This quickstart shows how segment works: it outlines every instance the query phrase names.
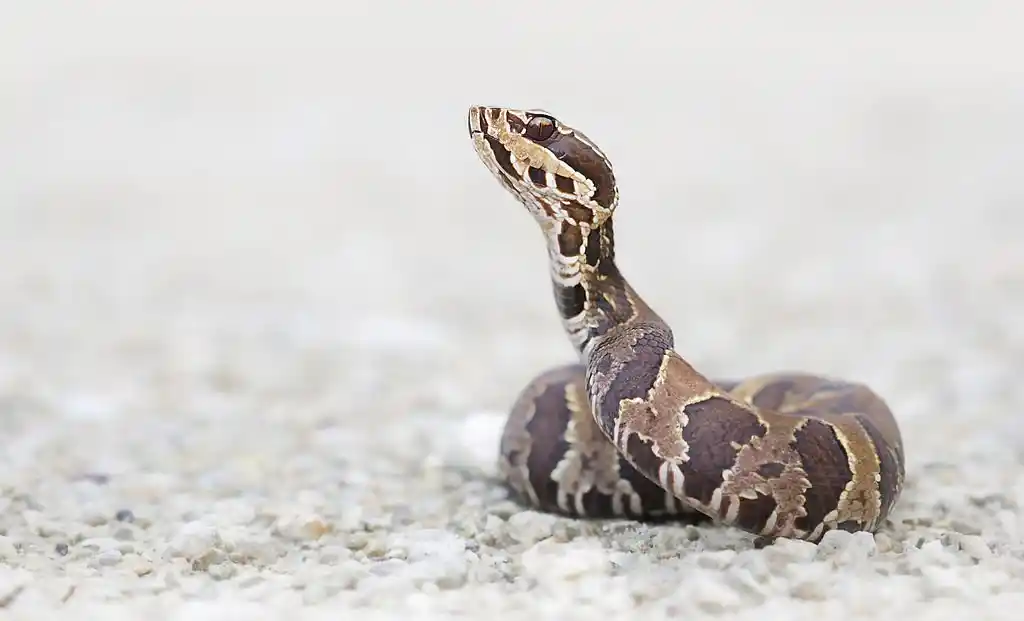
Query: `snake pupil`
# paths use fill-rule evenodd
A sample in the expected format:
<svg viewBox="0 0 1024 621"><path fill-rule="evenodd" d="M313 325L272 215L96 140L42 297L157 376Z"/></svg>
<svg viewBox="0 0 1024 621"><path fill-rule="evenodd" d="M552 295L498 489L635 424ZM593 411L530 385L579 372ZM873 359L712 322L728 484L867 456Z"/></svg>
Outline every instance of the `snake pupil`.
<svg viewBox="0 0 1024 621"><path fill-rule="evenodd" d="M537 141L543 141L548 139L554 134L555 128L554 118L542 115L535 115L530 120L526 127L526 136L532 140Z"/></svg>

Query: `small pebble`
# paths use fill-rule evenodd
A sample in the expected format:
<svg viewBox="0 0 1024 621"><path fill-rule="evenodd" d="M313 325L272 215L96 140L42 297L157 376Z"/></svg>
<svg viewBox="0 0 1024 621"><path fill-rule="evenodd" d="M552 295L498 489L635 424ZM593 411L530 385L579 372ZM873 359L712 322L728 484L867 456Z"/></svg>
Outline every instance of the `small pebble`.
<svg viewBox="0 0 1024 621"><path fill-rule="evenodd" d="M55 552L61 556L66 556L69 552L69 547L67 543L63 542L60 542L55 545Z"/></svg>
<svg viewBox="0 0 1024 621"><path fill-rule="evenodd" d="M220 562L209 566L206 571L212 577L216 580L225 580L236 575L237 571L237 567L235 564L228 562Z"/></svg>
<svg viewBox="0 0 1024 621"><path fill-rule="evenodd" d="M720 615L734 609L742 603L742 596L724 582L713 572L699 572L694 576L688 579L690 596L702 612L716 615Z"/></svg>
<svg viewBox="0 0 1024 621"><path fill-rule="evenodd" d="M737 554L734 550L717 550L700 554L696 560L698 566L704 568L714 570L722 570L729 566L736 558Z"/></svg>
<svg viewBox="0 0 1024 621"><path fill-rule="evenodd" d="M124 555L124 562L130 567L132 572L139 576L149 575L153 570L153 566L151 562L146 559L141 557L136 554Z"/></svg>
<svg viewBox="0 0 1024 621"><path fill-rule="evenodd" d="M117 565L122 559L122 553L116 549L111 549L99 553L96 557L97 564L101 566L110 566Z"/></svg>
<svg viewBox="0 0 1024 621"><path fill-rule="evenodd" d="M82 480L97 485L107 485L110 481L110 476L104 473L96 472L89 472L83 474L81 477Z"/></svg>
<svg viewBox="0 0 1024 621"><path fill-rule="evenodd" d="M523 511L509 517L507 521L508 534L516 541L526 544L532 544L551 536L558 518L552 515L531 511Z"/></svg>
<svg viewBox="0 0 1024 621"><path fill-rule="evenodd" d="M330 531L330 527L320 515L312 513L295 513L281 517L276 521L274 530L277 534L294 541L316 541Z"/></svg>
<svg viewBox="0 0 1024 621"><path fill-rule="evenodd" d="M397 559L388 559L372 564L369 569L369 574L376 576L386 576L398 574L406 570L408 564L405 560Z"/></svg>
<svg viewBox="0 0 1024 621"><path fill-rule="evenodd" d="M918 549L910 550L907 559L910 567L919 572L927 568L941 569L949 567L957 562L957 556L939 540L935 539L923 543ZM941 572L934 575L949 575Z"/></svg>
<svg viewBox="0 0 1024 621"><path fill-rule="evenodd" d="M125 543L123 542L111 537L95 537L82 540L79 544L79 548L87 550L102 551L113 549L119 549Z"/></svg>
<svg viewBox="0 0 1024 621"><path fill-rule="evenodd" d="M90 526L101 526L107 524L109 520L108 514L98 510L92 510L85 513L82 518L82 522Z"/></svg>
<svg viewBox="0 0 1024 621"><path fill-rule="evenodd" d="M974 535L967 535L960 538L959 543L959 548L973 559L978 561L990 558L992 557L992 552L987 543L980 536Z"/></svg>
<svg viewBox="0 0 1024 621"><path fill-rule="evenodd" d="M820 560L830 559L838 565L858 564L863 562L878 552L874 536L870 533L862 531L853 533L839 530L827 531L819 544L815 557Z"/></svg>
<svg viewBox="0 0 1024 621"><path fill-rule="evenodd" d="M320 562L329 565L333 565L339 563L340 561L349 559L352 555L351 551L344 547L335 545L331 545L323 548L320 552L319 558Z"/></svg>
<svg viewBox="0 0 1024 621"><path fill-rule="evenodd" d="M167 551L172 557L197 558L211 550L219 541L217 532L213 527L198 521L186 522L181 526L168 544Z"/></svg>
<svg viewBox="0 0 1024 621"><path fill-rule="evenodd" d="M134 522L135 518L134 513L129 509L119 509L115 515L115 519L120 522Z"/></svg>
<svg viewBox="0 0 1024 621"><path fill-rule="evenodd" d="M964 535L980 535L982 532L980 528L975 524L957 520L953 520L950 525L953 530Z"/></svg>
<svg viewBox="0 0 1024 621"><path fill-rule="evenodd" d="M612 566L608 553L596 542L560 543L547 539L536 544L523 553L520 561L527 574L543 583L554 583L560 581L570 581L588 574L599 574L611 572Z"/></svg>
<svg viewBox="0 0 1024 621"><path fill-rule="evenodd" d="M800 599L814 601L822 601L827 599L827 594L826 585L821 579L807 579L796 583L790 589L790 594L794 597Z"/></svg>
<svg viewBox="0 0 1024 621"><path fill-rule="evenodd" d="M922 590L927 597L934 598L959 598L969 587L969 583L957 572L951 568L927 565L920 568L923 579Z"/></svg>
<svg viewBox="0 0 1024 621"><path fill-rule="evenodd" d="M814 544L806 541L790 539L782 539L775 541L772 545L765 548L763 553L765 557L777 563L782 562L804 562L812 560L818 552L818 547Z"/></svg>
<svg viewBox="0 0 1024 621"><path fill-rule="evenodd" d="M875 544L879 553L886 553L891 551L895 548L892 538L886 533L875 533Z"/></svg>

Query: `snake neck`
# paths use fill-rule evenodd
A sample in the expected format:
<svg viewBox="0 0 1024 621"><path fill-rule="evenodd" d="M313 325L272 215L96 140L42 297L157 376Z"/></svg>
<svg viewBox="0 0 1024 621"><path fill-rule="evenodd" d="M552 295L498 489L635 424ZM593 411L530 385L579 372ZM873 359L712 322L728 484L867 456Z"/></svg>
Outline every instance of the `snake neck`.
<svg viewBox="0 0 1024 621"><path fill-rule="evenodd" d="M588 227L564 221L548 229L548 247L555 301L565 330L582 361L586 363L601 344L635 327L658 330L670 344L673 337L670 328L639 296L621 273L615 261L615 245L612 219L608 219L598 227Z"/></svg>

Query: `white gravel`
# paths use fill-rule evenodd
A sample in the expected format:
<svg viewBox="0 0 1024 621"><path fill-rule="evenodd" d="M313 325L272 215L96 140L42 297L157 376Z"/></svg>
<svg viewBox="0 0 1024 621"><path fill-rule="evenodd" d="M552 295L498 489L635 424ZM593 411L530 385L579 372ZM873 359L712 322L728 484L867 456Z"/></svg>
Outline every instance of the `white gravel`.
<svg viewBox="0 0 1024 621"><path fill-rule="evenodd" d="M1024 425L1024 309L1023 54L1014 48L1020 21L1012 2L910 10L877 3L824 11L793 3L744 14L653 3L623 11L621 3L441 3L417 16L396 3L263 3L76 5L19 4L0 32L0 619L339 619L590 619L1012 619L1024 601ZM673 324L684 355L716 377L795 367L866 380L888 398L902 425L909 457L907 490L890 523L878 535L834 533L818 546L790 541L755 551L750 538L727 529L571 521L525 511L508 502L492 477L503 410L533 373L572 356L552 306L541 242L532 222L489 178L465 139L464 109L470 102L546 107L584 128L617 162L623 195L617 230L623 269Z"/></svg>

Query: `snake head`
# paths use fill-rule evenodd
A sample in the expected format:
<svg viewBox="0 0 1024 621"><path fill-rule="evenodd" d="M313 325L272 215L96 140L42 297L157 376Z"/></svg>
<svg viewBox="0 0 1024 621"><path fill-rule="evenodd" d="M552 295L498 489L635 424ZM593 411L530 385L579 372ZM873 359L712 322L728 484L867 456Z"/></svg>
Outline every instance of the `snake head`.
<svg viewBox="0 0 1024 621"><path fill-rule="evenodd" d="M599 226L611 216L618 202L618 192L610 161L593 142L580 132L541 110L521 110L493 107L471 106L468 115L469 132L478 156L508 191L518 198L544 227L554 226L562 221L593 227Z"/></svg>

